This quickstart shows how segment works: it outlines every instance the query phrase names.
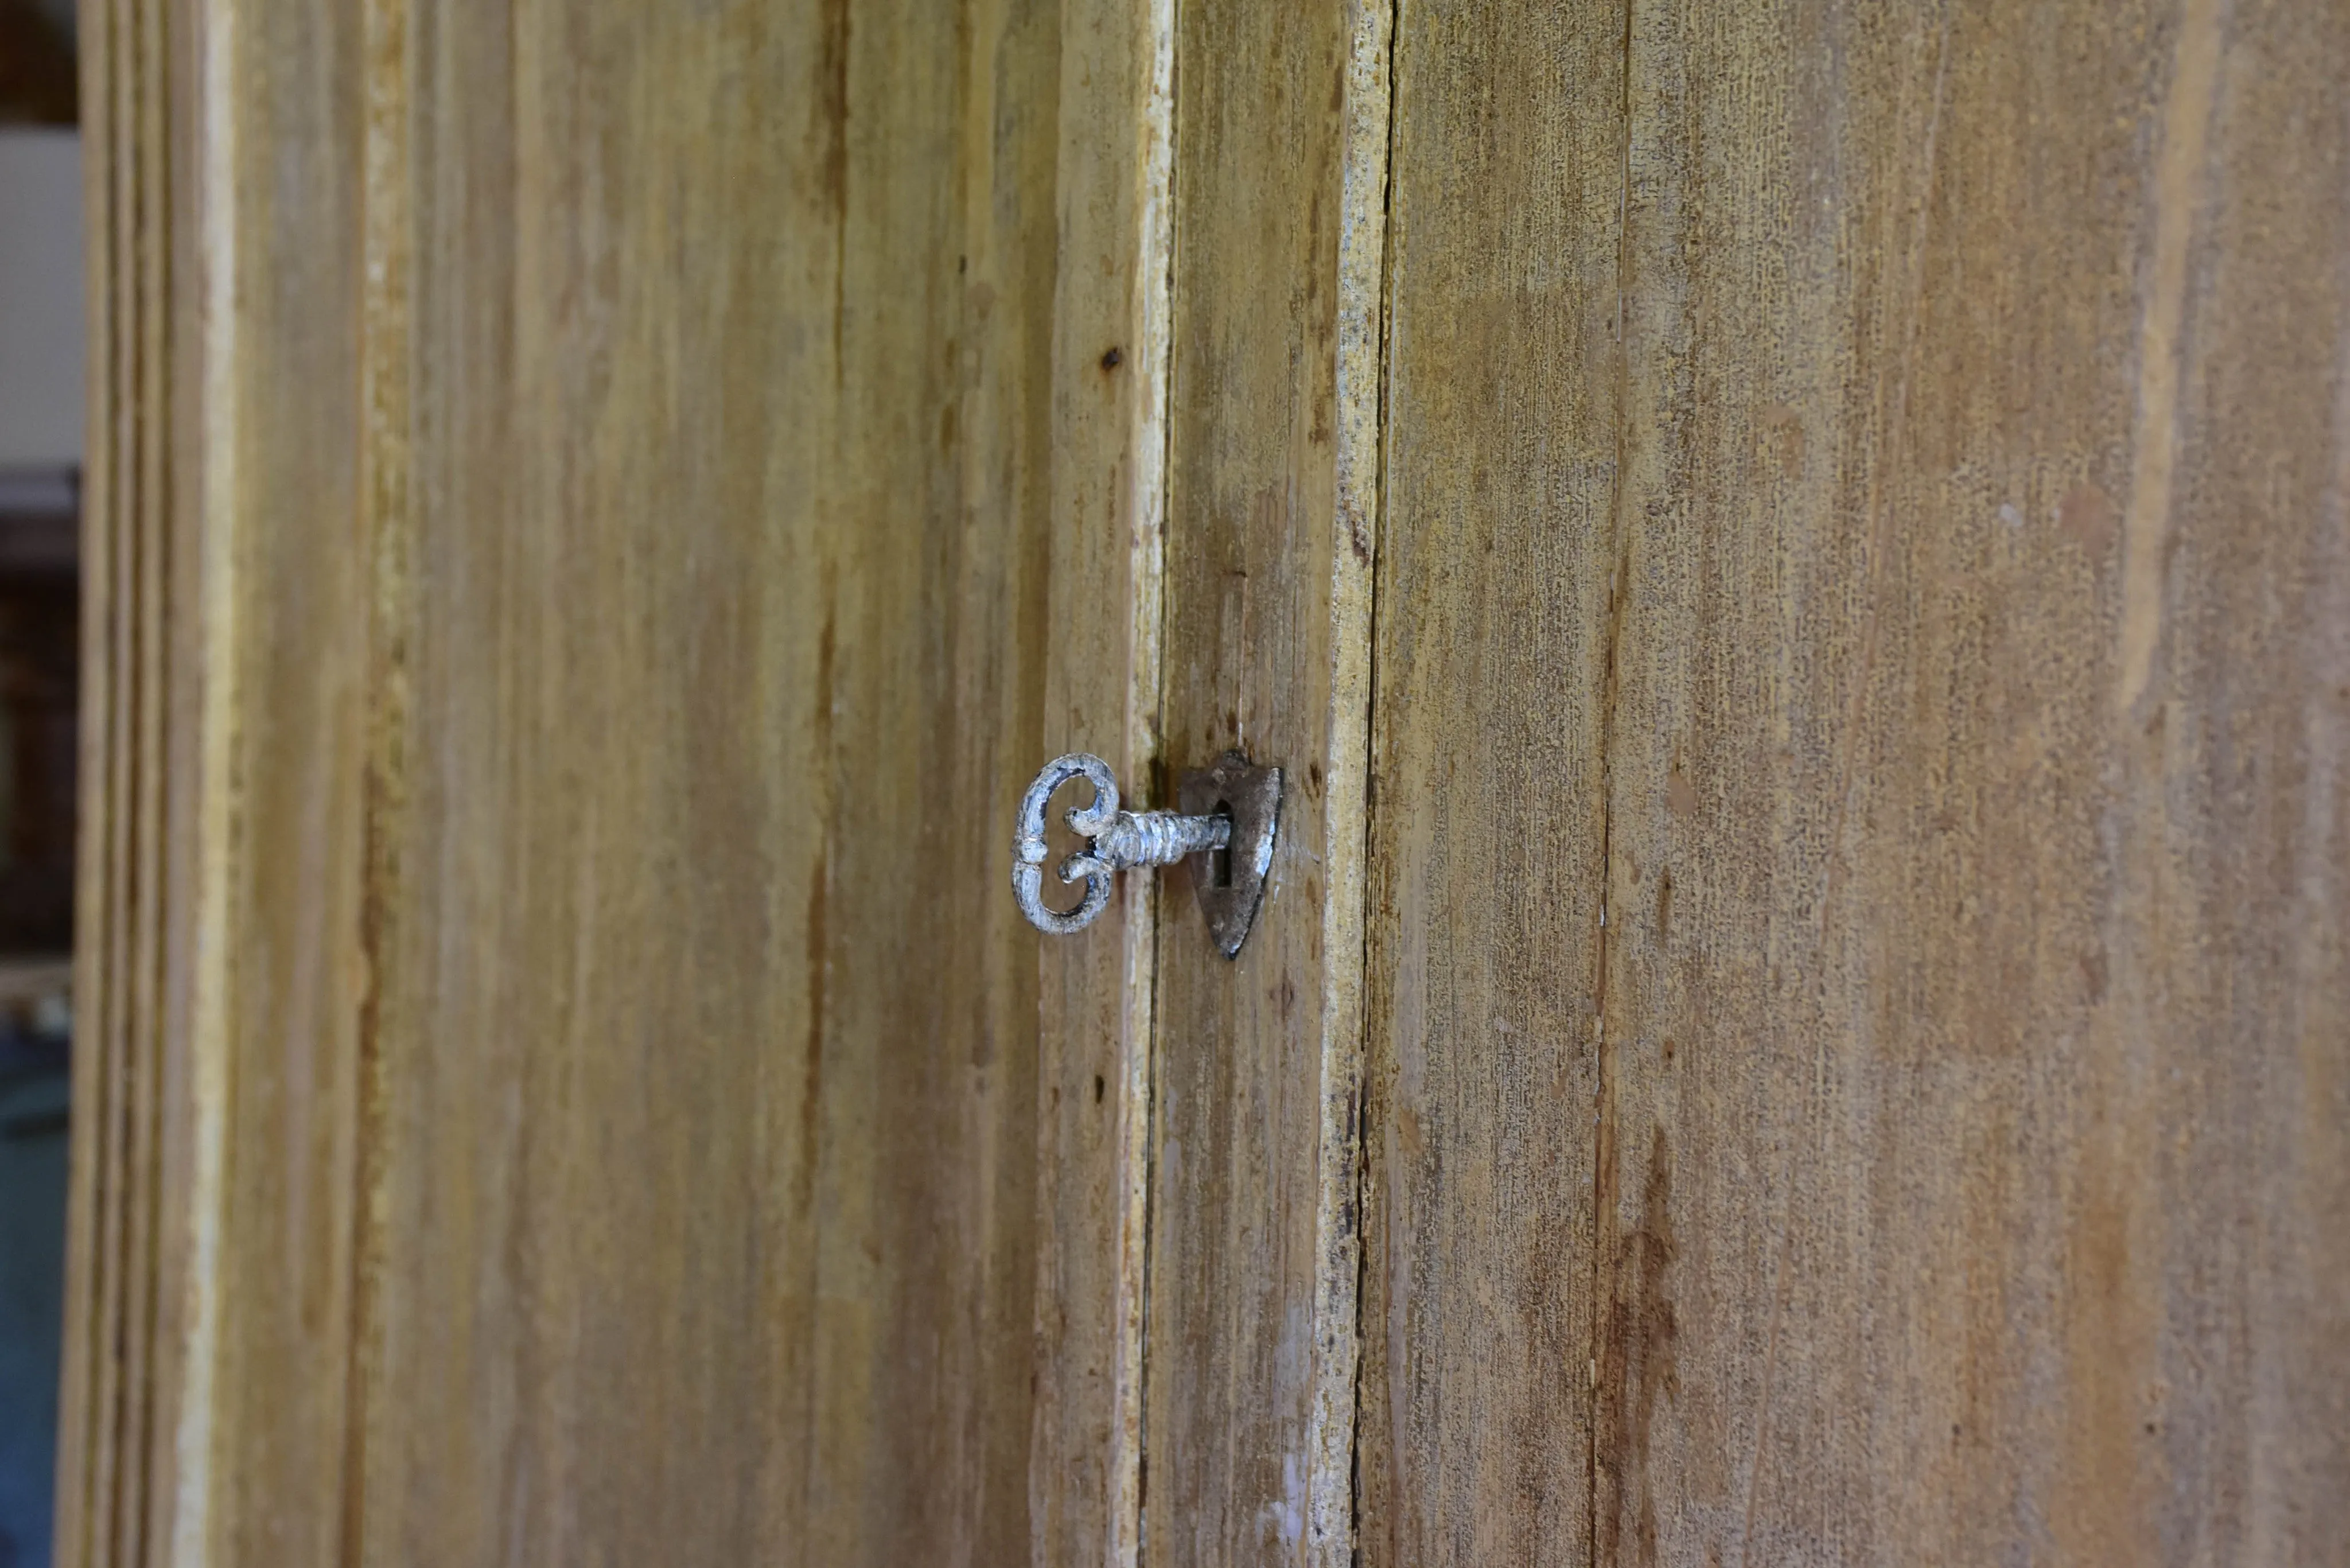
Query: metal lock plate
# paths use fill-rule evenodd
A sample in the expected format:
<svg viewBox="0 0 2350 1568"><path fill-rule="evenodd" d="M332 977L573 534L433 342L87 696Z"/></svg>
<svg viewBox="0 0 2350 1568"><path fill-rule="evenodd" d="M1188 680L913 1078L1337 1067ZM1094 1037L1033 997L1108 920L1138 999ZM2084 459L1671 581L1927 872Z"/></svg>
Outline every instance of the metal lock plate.
<svg viewBox="0 0 2350 1568"><path fill-rule="evenodd" d="M1272 866L1283 781L1279 768L1253 766L1240 751L1227 751L1211 768L1184 773L1179 785L1178 808L1187 815L1224 815L1232 823L1227 846L1190 855L1189 867L1196 895L1217 950L1228 959L1235 958L1253 926Z"/></svg>

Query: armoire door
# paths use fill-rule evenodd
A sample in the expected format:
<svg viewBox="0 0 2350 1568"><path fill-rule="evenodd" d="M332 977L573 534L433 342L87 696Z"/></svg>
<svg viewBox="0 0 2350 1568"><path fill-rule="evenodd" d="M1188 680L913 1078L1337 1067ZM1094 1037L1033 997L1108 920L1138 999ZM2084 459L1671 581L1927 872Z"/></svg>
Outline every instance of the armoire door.
<svg viewBox="0 0 2350 1568"><path fill-rule="evenodd" d="M2335 4L1405 4L1395 33L1375 683L1359 1526L1365 1563L2314 1563L2341 1561L2350 1476L2350 11Z"/></svg>
<svg viewBox="0 0 2350 1568"><path fill-rule="evenodd" d="M1102 1561L1132 1502L1124 1437L1139 1372L1117 1329L1141 1248L1128 1210L1123 914L1048 972L1005 888L1012 811L1049 734L1131 765L1149 739L1129 641L1137 572L1153 570L1164 288L1141 265L1164 187L1166 49L1144 8L999 2L104 0L88 6L102 453L92 468L92 731L73 1322L62 1495L67 1563L974 1563Z"/></svg>
<svg viewBox="0 0 2350 1568"><path fill-rule="evenodd" d="M64 1564L1425 1564L2334 1563L2350 1532L2350 13L2323 0L1783 0L1715 8L1651 0L87 0L96 400L73 1277L60 1503ZM1211 944L1186 867L1131 872L1084 931L1040 936L1011 892L1016 804L1047 758L1097 754L1139 810L1232 748L1284 774L1267 891L1236 958Z"/></svg>

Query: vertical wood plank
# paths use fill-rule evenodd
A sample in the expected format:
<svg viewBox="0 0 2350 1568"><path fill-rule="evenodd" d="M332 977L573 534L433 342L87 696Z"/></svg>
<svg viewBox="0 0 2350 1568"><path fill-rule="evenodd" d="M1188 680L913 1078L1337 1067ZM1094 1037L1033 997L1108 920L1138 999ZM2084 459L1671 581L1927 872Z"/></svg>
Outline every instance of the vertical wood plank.
<svg viewBox="0 0 2350 1568"><path fill-rule="evenodd" d="M88 671L74 1230L58 1504L60 1562L122 1563L192 1560L200 1553L331 1555L339 1506L348 1256L349 1093L359 676L365 644L347 522L357 445L350 328L358 255L348 215L352 57L345 32L291 3L170 8L123 2L86 7L93 227L93 446L87 503ZM277 83L276 92L220 91L250 79Z"/></svg>
<svg viewBox="0 0 2350 1568"><path fill-rule="evenodd" d="M81 555L83 623L81 744L76 956L77 1048L74 1058L71 1198L60 1407L55 1556L74 1568L113 1555L113 1517L124 1463L122 1435L135 1397L106 1347L124 1338L133 1260L125 1245L126 1183L136 1164L130 1145L126 958L135 923L128 916L134 802L130 782L135 628L161 617L141 611L128 571L135 559L136 428L129 417L140 339L136 306L141 253L132 242L138 175L156 179L158 149L141 146L129 124L136 53L118 5L94 6L80 23L89 313L90 402Z"/></svg>
<svg viewBox="0 0 2350 1568"><path fill-rule="evenodd" d="M2344 907L2342 415L2350 200L2338 100L2350 29L2328 8L2193 5L1762 8L1706 17L1635 5L1627 494L1628 582L1612 747L1607 1036L1617 1168L1606 1233L1599 1538L1610 1561L2324 1562L2339 1546L2349 1366Z"/></svg>
<svg viewBox="0 0 2350 1568"><path fill-rule="evenodd" d="M1235 746L1285 773L1277 844L1263 907L1238 960L1223 961L1208 942L1184 873L1168 877L1159 941L1144 1494L1146 1557L1154 1563L1347 1562L1352 1559L1365 824L1370 591L1377 528L1378 345L1388 150L1388 9L1379 5L1269 8L1206 4L1178 15L1174 265L1175 351L1170 369L1165 697L1167 752L1157 798L1170 800L1176 777Z"/></svg>
<svg viewBox="0 0 2350 1568"><path fill-rule="evenodd" d="M360 438L355 317L361 284L358 123L359 40L353 17L293 0L244 0L207 10L199 40L200 131L189 143L199 214L179 235L203 306L184 319L203 343L181 360L203 411L179 427L200 482L200 519L172 566L196 574L204 646L174 656L203 680L200 701L175 700L174 723L201 723L200 805L171 830L175 847L197 846L173 898L192 907L190 1187L187 1408L172 1441L182 1474L168 1559L332 1558L342 1530L351 1300L361 876L359 763L366 736L367 566L357 535Z"/></svg>
<svg viewBox="0 0 2350 1568"><path fill-rule="evenodd" d="M1075 749L1105 757L1121 780L1144 780L1158 764L1171 226L1173 23L1172 0L1066 0L1062 8L1056 191L1059 245L1053 307L1051 524L1043 722L1032 746L1036 763ZM1037 1390L1030 1482L1036 1563L1133 1568L1140 1554L1141 1420L1150 1054L1159 897L1156 878L1128 877L1096 924L1077 939L1040 940Z"/></svg>
<svg viewBox="0 0 2350 1568"><path fill-rule="evenodd" d="M1366 1557L1402 1562L1550 1554L1624 1562L2323 1559L2342 1446L2341 829L2341 122L2307 109L2343 47L2332 20L2287 7L2064 11L1773 8L1703 16L1638 4L1618 47L1594 16L1581 50L1523 41L1573 20L1407 5L1399 48L1386 532L1379 599L1371 1303L1363 1468ZM1494 1002L1583 997L1546 1084L1513 1075L1552 1044ZM1543 140L1607 93L1611 57L1628 141ZM1523 60L1576 60L1545 84Z"/></svg>
<svg viewBox="0 0 2350 1568"><path fill-rule="evenodd" d="M1042 728L1059 7L1042 4L446 5L386 3L369 196L400 214L369 254L411 267L369 337L406 380L371 455L406 468L382 505L381 778L380 1212L360 1553L370 1561L1003 1562L1029 1551L1036 1188L1037 959L1003 886L1003 837Z"/></svg>
<svg viewBox="0 0 2350 1568"><path fill-rule="evenodd" d="M1066 1025L1040 1059L1040 958L1004 888L1004 833L1045 744L1048 622L1127 659L1107 696L1133 757L1149 753L1163 377L1170 36L1125 15L1076 7L1097 53L1064 61L1062 6L1034 0L769 6L218 0L196 13L121 0L93 26L104 379L93 531L91 758L69 1446L60 1482L70 1561L993 1562L1134 1550L1140 1258L1139 1095L1101 1095L1108 1135L1051 1133L1045 1071L1142 1075L1147 921L1110 967L1058 971L1116 1014ZM1063 299L1096 301L1136 362L1123 378L1055 348ZM1047 1272L1039 1217L1074 1223Z"/></svg>
<svg viewBox="0 0 2350 1568"><path fill-rule="evenodd" d="M1597 1058L1608 665L1617 566L1617 239L1622 204L1622 11L1613 5L1414 4L1399 19L1386 431L1388 512L1378 592L1369 1215L1362 1472L1364 1561L1385 1564L1588 1561Z"/></svg>

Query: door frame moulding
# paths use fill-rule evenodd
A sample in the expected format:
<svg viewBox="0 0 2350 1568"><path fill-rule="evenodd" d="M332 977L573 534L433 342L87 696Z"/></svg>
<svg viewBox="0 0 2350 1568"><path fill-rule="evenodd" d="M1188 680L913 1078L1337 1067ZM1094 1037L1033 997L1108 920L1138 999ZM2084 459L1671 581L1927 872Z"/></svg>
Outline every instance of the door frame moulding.
<svg viewBox="0 0 2350 1568"><path fill-rule="evenodd" d="M357 1285L358 1023L367 976L358 816L366 739L369 574L351 535L358 463L357 35L348 16L225 0L89 0L81 25L91 374L84 519L82 758L78 905L73 1158L57 1498L57 1563L73 1568L240 1560L262 1539L308 1561L342 1542L353 1468L350 1386ZM280 182L303 190L298 214L280 203Z"/></svg>
<svg viewBox="0 0 2350 1568"><path fill-rule="evenodd" d="M198 912L216 783L219 680L208 680L204 578L223 565L203 538L206 473L205 390L189 370L203 355L191 326L202 274L192 240L205 163L191 90L208 18L151 0L103 0L83 5L80 27L91 379L83 504L83 668L71 1192L56 1511L57 1563L72 1567L172 1561L202 1532L204 1468L182 1460L211 1413L208 1249L218 1244L220 1037L198 1023L222 982L223 943L201 940Z"/></svg>

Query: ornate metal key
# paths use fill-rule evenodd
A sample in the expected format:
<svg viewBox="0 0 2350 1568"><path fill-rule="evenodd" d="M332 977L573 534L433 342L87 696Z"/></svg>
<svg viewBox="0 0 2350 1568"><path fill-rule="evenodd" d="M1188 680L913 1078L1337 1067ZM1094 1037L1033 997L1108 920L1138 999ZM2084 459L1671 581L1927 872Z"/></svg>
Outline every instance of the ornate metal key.
<svg viewBox="0 0 2350 1568"><path fill-rule="evenodd" d="M1228 958L1236 955L1253 922L1272 858L1281 787L1279 769L1253 767L1242 753L1229 751L1212 768L1185 774L1179 792L1183 811L1122 812L1114 774L1103 759L1086 753L1066 753L1045 765L1023 797L1014 847L1013 887L1020 909L1032 924L1050 934L1070 934L1092 923L1110 899L1114 871L1166 866L1190 858L1193 884L1217 947ZM1057 787L1079 777L1092 784L1095 798L1064 815L1068 827L1090 842L1087 848L1066 858L1056 871L1062 882L1085 882L1085 894L1076 908L1064 914L1049 909L1042 899L1046 804Z"/></svg>

